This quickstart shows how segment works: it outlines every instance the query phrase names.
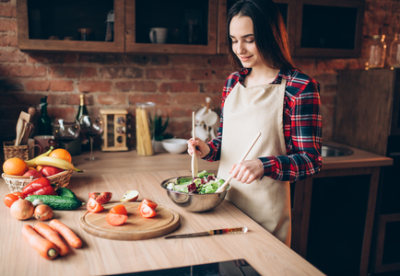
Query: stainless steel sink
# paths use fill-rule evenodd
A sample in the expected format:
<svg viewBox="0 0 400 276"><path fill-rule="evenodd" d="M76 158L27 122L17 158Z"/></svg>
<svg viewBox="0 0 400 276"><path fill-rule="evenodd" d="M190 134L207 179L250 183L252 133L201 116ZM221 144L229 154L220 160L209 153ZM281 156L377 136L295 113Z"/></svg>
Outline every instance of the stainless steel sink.
<svg viewBox="0 0 400 276"><path fill-rule="evenodd" d="M327 144L323 144L321 148L321 153L322 157L331 157L346 156L354 154L352 153L354 152L350 149L345 147L340 147Z"/></svg>

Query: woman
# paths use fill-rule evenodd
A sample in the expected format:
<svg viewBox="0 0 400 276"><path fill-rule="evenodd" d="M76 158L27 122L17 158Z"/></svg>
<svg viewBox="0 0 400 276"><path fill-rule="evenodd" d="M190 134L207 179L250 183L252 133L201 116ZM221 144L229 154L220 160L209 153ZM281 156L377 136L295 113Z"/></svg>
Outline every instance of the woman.
<svg viewBox="0 0 400 276"><path fill-rule="evenodd" d="M222 95L222 111L218 137L207 143L198 139L188 141L188 154L195 154L209 161L220 160L218 177L226 179L232 174L231 188L228 192L227 198L265 228L289 246L291 233L290 196L290 183L317 173L321 165L321 117L319 113L320 100L318 83L294 67L289 51L286 32L282 18L275 4L269 0L240 0L233 5L227 16L230 54L234 63L240 70L232 74L227 78ZM263 133L244 162L237 163L259 132Z"/></svg>

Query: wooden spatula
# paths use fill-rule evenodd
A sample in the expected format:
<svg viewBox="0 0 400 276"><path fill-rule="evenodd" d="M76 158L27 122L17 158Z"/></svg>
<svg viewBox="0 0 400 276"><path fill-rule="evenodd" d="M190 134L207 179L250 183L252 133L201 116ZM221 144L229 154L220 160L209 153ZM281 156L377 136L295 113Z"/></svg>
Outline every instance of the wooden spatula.
<svg viewBox="0 0 400 276"><path fill-rule="evenodd" d="M243 156L239 162L237 163L243 162L260 137L261 136L261 132L259 132L257 136L252 143L247 151ZM226 181L225 180L224 184L219 187L216 191L216 193L222 192L226 190L228 186L229 183L233 177L231 174Z"/></svg>
<svg viewBox="0 0 400 276"><path fill-rule="evenodd" d="M193 178L197 176L198 172L198 161L196 152L194 150L193 156L192 154L191 165L192 176ZM196 139L195 126L195 112L192 112L192 138L195 139Z"/></svg>

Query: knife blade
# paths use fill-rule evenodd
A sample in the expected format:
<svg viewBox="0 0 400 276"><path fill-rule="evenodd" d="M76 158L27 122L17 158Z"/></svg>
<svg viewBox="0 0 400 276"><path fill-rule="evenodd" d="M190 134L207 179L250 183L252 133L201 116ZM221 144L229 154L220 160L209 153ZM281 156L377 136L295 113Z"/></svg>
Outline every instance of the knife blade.
<svg viewBox="0 0 400 276"><path fill-rule="evenodd" d="M165 239L186 238L208 236L210 236L223 234L240 233L244 233L248 232L248 229L245 225L244 227L230 228L216 229L202 232L183 234L181 234L166 236Z"/></svg>

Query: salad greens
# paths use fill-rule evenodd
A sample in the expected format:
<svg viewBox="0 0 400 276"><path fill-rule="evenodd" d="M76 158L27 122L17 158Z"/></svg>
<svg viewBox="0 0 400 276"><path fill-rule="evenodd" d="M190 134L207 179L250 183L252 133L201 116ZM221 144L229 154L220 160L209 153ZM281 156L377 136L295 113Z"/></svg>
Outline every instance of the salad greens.
<svg viewBox="0 0 400 276"><path fill-rule="evenodd" d="M179 177L168 183L167 182L166 188L169 190L186 193L193 194L202 194L215 193L218 188L225 182L223 179L219 179L212 173L205 171L200 171L196 178L188 177Z"/></svg>

